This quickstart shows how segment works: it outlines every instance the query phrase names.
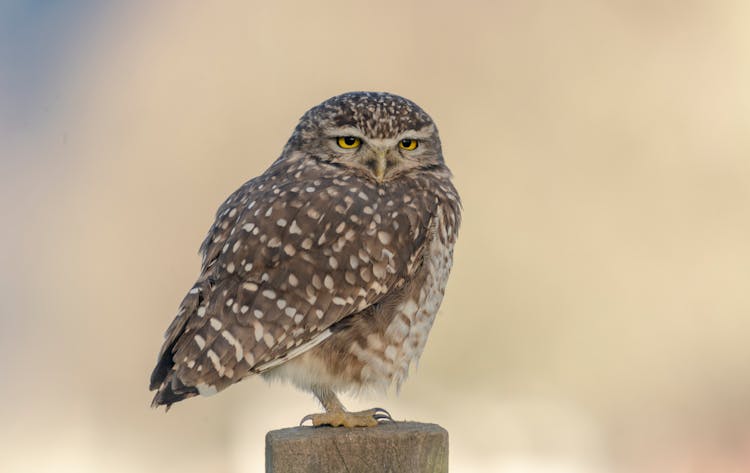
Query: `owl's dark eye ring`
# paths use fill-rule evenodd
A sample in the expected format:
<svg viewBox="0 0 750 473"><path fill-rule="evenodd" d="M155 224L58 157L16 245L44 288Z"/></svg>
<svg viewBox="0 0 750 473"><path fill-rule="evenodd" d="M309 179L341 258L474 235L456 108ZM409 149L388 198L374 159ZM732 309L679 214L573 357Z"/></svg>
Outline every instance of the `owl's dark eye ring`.
<svg viewBox="0 0 750 473"><path fill-rule="evenodd" d="M343 137L338 137L337 142L338 146L344 149L353 149L358 148L361 144L361 139L356 137L350 136L345 136Z"/></svg>
<svg viewBox="0 0 750 473"><path fill-rule="evenodd" d="M414 139L404 138L406 139L402 139L399 143L399 147L404 150L410 151L416 149L418 145L418 140Z"/></svg>

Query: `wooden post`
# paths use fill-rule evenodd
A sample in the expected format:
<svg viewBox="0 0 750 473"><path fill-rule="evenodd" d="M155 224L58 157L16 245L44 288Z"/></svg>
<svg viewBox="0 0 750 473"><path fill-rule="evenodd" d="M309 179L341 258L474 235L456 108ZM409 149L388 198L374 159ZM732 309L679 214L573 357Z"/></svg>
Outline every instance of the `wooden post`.
<svg viewBox="0 0 750 473"><path fill-rule="evenodd" d="M448 473L448 432L438 425L412 422L385 422L376 427L366 428L299 427L270 431L266 436L266 473L334 473L338 472L379 473Z"/></svg>

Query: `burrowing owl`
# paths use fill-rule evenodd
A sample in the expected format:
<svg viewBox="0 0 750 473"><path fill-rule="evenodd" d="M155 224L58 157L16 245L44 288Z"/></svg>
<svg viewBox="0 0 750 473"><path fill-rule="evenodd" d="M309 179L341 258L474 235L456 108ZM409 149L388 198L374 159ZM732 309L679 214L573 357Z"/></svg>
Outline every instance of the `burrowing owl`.
<svg viewBox="0 0 750 473"><path fill-rule="evenodd" d="M438 131L431 118L416 103L389 93L357 92L335 96L305 113L279 157L266 172L244 184L222 204L201 248L203 258L200 276L182 302L176 317L168 328L149 387L157 391L152 404L168 406L191 396L213 394L252 374L287 380L317 395L326 412L305 417L315 425L371 426L388 415L378 408L360 412L346 412L335 392L371 387L387 389L393 383L400 385L408 374L410 364L419 358L443 297L460 221L460 200L443 159Z"/></svg>

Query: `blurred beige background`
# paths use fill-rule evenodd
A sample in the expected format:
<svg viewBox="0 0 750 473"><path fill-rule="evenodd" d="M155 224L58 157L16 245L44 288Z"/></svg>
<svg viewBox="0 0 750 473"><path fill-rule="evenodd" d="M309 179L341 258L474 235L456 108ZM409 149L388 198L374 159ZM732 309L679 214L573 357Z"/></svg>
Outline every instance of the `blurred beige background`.
<svg viewBox="0 0 750 473"><path fill-rule="evenodd" d="M452 472L549 473L750 472L750 86L750 3L739 1L334 2L123 2L119 5L73 0L67 2L5 1L0 8L0 207L4 228L0 235L0 472L261 472L265 431L292 425L317 407L310 395L252 378L217 396L176 405L167 415L150 409L147 382L164 331L199 268L197 249L220 202L244 181L260 173L275 159L303 111L331 96L349 90L387 90L411 98L430 112L440 127L447 159L464 200L465 216L446 299L420 364L398 397L350 400L351 407L385 406L398 418L437 422L450 430Z"/></svg>

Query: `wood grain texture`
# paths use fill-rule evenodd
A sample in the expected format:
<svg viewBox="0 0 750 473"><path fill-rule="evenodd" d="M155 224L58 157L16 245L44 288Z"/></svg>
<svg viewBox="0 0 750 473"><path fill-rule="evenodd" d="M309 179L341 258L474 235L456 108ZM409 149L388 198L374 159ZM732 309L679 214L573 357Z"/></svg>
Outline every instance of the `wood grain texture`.
<svg viewBox="0 0 750 473"><path fill-rule="evenodd" d="M266 473L336 473L340 472L379 473L446 473L448 469L448 432L438 425L412 422L392 422L369 428L294 427L272 431L266 435Z"/></svg>

